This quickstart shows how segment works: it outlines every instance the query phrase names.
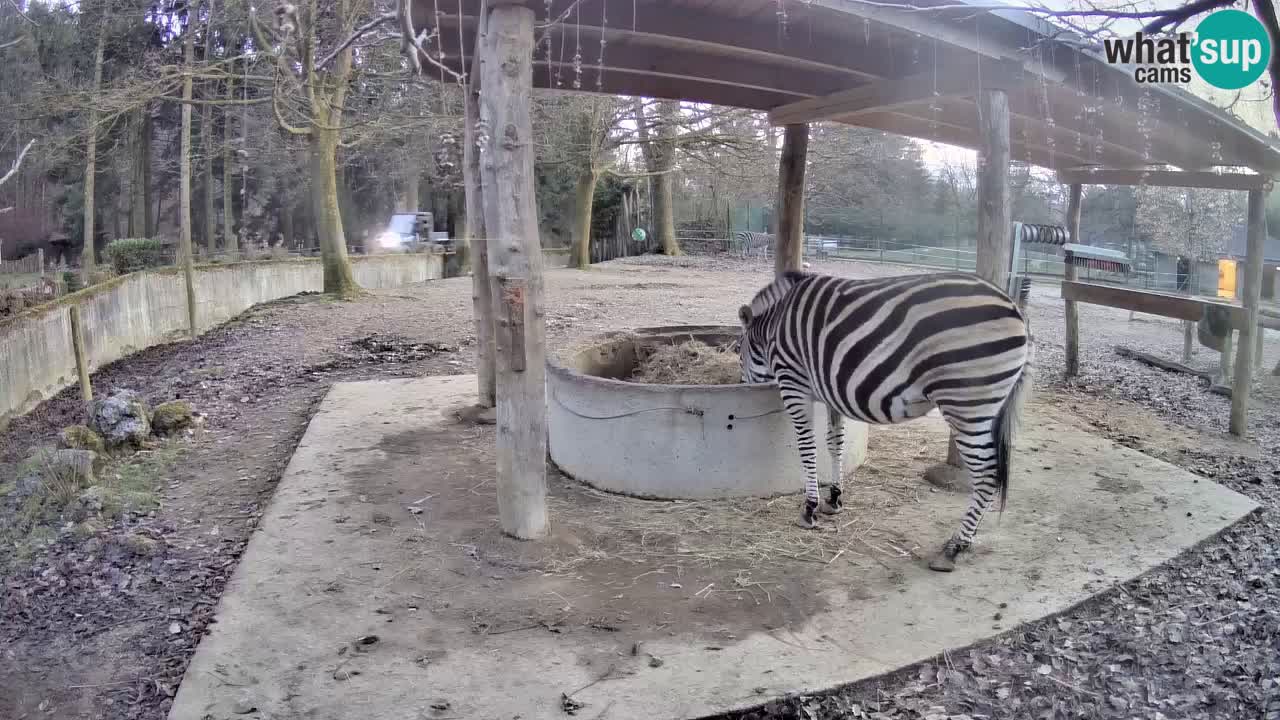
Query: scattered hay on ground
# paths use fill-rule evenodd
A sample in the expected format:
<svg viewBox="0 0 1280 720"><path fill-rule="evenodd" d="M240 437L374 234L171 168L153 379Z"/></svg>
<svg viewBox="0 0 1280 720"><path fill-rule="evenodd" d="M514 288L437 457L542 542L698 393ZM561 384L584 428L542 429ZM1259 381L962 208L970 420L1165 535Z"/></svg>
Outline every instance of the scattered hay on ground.
<svg viewBox="0 0 1280 720"><path fill-rule="evenodd" d="M641 350L641 358L629 380L633 382L651 384L688 385L720 385L737 384L741 382L741 369L738 355L725 347L713 347L697 340L689 340L678 344L662 345Z"/></svg>

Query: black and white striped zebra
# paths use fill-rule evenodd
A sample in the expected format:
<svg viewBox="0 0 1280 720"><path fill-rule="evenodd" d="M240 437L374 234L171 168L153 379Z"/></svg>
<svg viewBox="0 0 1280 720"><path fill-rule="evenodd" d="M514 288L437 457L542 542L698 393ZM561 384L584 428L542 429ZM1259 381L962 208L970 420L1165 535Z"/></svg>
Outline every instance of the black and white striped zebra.
<svg viewBox="0 0 1280 720"><path fill-rule="evenodd" d="M773 243L773 235L764 233L745 231L736 231L733 237L734 247L742 258L748 258L757 253L762 259L768 259Z"/></svg>
<svg viewBox="0 0 1280 720"><path fill-rule="evenodd" d="M1030 334L1022 310L1002 290L970 273L944 273L860 280L789 271L775 280L738 311L744 329L739 344L744 383L776 382L797 436L805 479L805 500L799 524L812 529L818 512L832 514L841 511L844 417L872 424L894 424L921 417L935 407L957 434L957 446L974 485L971 502L959 528L929 565L935 570L952 571L956 556L971 545L982 517L998 492L1003 510L1008 484L1011 434L1030 380ZM815 400L828 406L827 445L832 457L832 484L827 499L819 498L812 406Z"/></svg>

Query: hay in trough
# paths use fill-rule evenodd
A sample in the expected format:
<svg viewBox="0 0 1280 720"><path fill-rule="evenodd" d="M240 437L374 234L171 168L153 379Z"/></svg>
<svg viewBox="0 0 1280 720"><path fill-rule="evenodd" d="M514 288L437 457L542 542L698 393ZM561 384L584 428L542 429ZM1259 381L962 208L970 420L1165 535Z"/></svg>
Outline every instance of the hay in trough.
<svg viewBox="0 0 1280 720"><path fill-rule="evenodd" d="M633 382L649 384L690 385L720 385L737 384L741 382L741 368L738 355L725 347L713 347L697 340L690 340L675 344L664 344L642 349L637 367L629 379Z"/></svg>

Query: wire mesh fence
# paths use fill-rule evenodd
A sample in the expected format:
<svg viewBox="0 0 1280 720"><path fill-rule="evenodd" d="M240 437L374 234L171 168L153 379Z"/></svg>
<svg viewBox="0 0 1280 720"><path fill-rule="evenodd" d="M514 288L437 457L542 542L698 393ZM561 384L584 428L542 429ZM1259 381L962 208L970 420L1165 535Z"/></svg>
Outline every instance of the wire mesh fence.
<svg viewBox="0 0 1280 720"><path fill-rule="evenodd" d="M930 246L890 239L808 235L805 239L804 258L812 260L852 261L887 263L939 270L976 271L977 248L971 243L948 246ZM1077 268L1079 281L1102 282L1137 288L1187 294L1216 294L1218 285L1216 264L1204 262L1194 264L1189 272L1178 273L1175 259L1151 254L1135 259L1134 269L1127 274L1086 267ZM1031 277L1065 278L1066 265L1061 255L1023 247L1018 260L1020 273ZM678 238L682 248L688 254L743 256L734 238L691 238ZM772 242L763 251L749 255L756 261L772 260Z"/></svg>

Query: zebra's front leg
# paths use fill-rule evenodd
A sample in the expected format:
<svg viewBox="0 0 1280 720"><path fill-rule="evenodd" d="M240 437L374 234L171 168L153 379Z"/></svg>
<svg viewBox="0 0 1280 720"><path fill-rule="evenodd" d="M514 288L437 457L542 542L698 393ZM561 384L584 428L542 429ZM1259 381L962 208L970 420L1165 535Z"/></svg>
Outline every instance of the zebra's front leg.
<svg viewBox="0 0 1280 720"><path fill-rule="evenodd" d="M813 417L813 401L807 391L780 377L778 381L784 410L792 421L805 478L805 499L800 518L796 521L802 528L811 529L816 526L816 516L820 503L819 489L816 466L816 445L814 440Z"/></svg>
<svg viewBox="0 0 1280 720"><path fill-rule="evenodd" d="M836 514L843 511L842 492L844 442L845 438L844 427L844 418L837 410L827 405L828 421L827 444L831 460L831 483L828 496L821 504L819 510L826 514Z"/></svg>

